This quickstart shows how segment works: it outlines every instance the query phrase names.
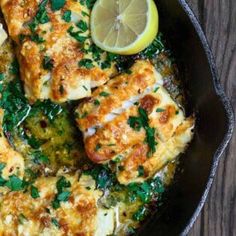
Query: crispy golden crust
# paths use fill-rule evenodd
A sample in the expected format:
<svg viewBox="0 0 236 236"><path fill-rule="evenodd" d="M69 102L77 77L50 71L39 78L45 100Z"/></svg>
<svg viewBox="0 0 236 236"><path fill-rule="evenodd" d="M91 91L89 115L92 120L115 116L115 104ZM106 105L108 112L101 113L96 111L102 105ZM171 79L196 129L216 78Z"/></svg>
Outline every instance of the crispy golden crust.
<svg viewBox="0 0 236 236"><path fill-rule="evenodd" d="M160 140L158 140L157 149L156 153L152 156L148 158L148 146L145 144L140 144L135 146L129 150L129 152L123 154L123 161L121 162L122 170L117 172L117 177L120 183L124 184L128 184L132 182L141 182L153 176L154 175L170 162L174 160L179 154L184 152L188 144L191 140L193 135L194 120L193 118L189 118L184 121L181 125L177 127L174 134L167 142L163 142ZM141 165L144 171L144 176L139 176L138 170Z"/></svg>
<svg viewBox="0 0 236 236"><path fill-rule="evenodd" d="M77 122L80 128L83 132L90 127L98 125L104 124L106 115L116 108L120 108L123 102L129 99L129 98L137 96L141 94L149 87L153 86L157 82L161 82L159 76L150 62L146 61L137 61L131 69L132 73L130 74L123 74L111 80L105 85L100 87L93 92L91 99L81 104L80 105L77 110L78 116ZM86 117L82 118L80 116L86 113ZM107 96L103 96L102 93L110 94Z"/></svg>
<svg viewBox="0 0 236 236"><path fill-rule="evenodd" d="M194 119L186 119L182 110L173 100L170 95L162 85L161 77L156 75L154 67L148 62L143 61L139 61L133 66L131 75L121 75L115 78L93 92L91 99L84 102L77 110L78 117L77 122L79 127L84 133L85 148L88 156L92 161L100 164L112 161L118 162L117 175L119 181L123 184L127 184L134 181L139 182L151 177L162 168L170 161L174 160L178 155L184 151L186 146L191 140L194 123ZM144 176L139 176L139 167L143 168ZM154 135L154 141L147 140L148 135ZM106 92L105 97L101 98L101 92ZM137 123L137 118L139 123L140 127L136 127ZM99 104L94 102L99 98ZM140 113L141 108L145 114ZM154 128L155 132L152 134ZM154 150L152 154L151 149Z"/></svg>
<svg viewBox="0 0 236 236"><path fill-rule="evenodd" d="M105 215L112 217L111 210L98 209L97 202L102 193L94 188L95 184L91 177L82 176L79 182L78 180L78 175L74 176L65 176L71 183L71 194L68 202L62 202L61 207L56 210L51 207L51 203L55 196L56 188L56 182L58 178L54 177L48 178L41 178L36 181L35 185L38 189L40 194L40 198L34 199L32 198L29 193L15 192L11 192L3 196L0 201L1 202L0 219L0 235L80 235L91 236L95 235L99 228L104 230L103 235L111 234L113 232L114 224L104 226L100 220L104 220ZM58 228L52 221L55 218L60 225ZM103 219L99 219L100 215L103 215ZM24 214L24 219L19 215Z"/></svg>
<svg viewBox="0 0 236 236"><path fill-rule="evenodd" d="M97 163L102 163L113 159L121 152L131 146L145 139L145 133L143 129L140 133L131 128L127 122L129 116L133 116L137 115L137 110L138 109L134 108L119 116L111 122L107 123L104 127L100 129L93 135L85 139L85 147L87 154L91 160Z"/></svg>
<svg viewBox="0 0 236 236"><path fill-rule="evenodd" d="M49 2L46 7L47 14L49 18L49 22L38 24L34 33L28 26L34 19L39 9L39 4L43 1L35 0L31 1L27 0L1 0L0 3L8 28L10 36L17 44L17 55L19 60L20 66L21 77L24 82L27 97L33 102L39 99L51 99L56 102L61 102L78 99L85 97L90 96L92 87L98 86L104 84L114 72L114 68L103 70L94 62L95 67L91 69L81 68L77 64L82 58L91 59L92 53L85 53L81 50L83 46L69 34L68 30L71 26L74 27L74 31L78 31L76 24L81 19L89 25L89 17L82 13L89 13L87 8L78 2L68 0L63 8L58 11L52 11ZM72 14L76 16L71 22L65 22L62 18L66 10L71 10ZM43 61L47 56L53 64L53 68L49 70L43 67ZM36 34L44 41L39 43L32 39ZM90 34L88 30L81 35L86 37ZM91 43L88 39L85 43L89 46Z"/></svg>
<svg viewBox="0 0 236 236"><path fill-rule="evenodd" d="M98 129L94 135L85 138L85 148L90 159L95 162L100 163L114 159L118 155L124 150L137 144L144 142L145 138L145 131L143 128L139 131L132 128L128 123L129 117L138 117L138 106L134 105L111 121L106 123L102 128ZM159 89L156 93L151 93L143 97L140 101L140 106L147 111L149 122L150 127L155 127L156 131L156 138L165 141L169 139L174 133L176 128L183 122L184 118L183 113L173 101L163 87ZM159 112L155 111L159 108L164 110L163 112Z"/></svg>

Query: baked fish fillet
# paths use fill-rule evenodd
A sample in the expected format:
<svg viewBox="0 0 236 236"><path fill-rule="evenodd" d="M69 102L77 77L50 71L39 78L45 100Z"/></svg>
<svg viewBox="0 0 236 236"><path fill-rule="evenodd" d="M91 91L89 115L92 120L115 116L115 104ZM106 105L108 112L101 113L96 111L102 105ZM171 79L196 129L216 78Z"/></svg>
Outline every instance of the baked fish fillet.
<svg viewBox="0 0 236 236"><path fill-rule="evenodd" d="M192 117L186 119L183 111L175 102L163 86L162 78L151 63L147 61L137 61L131 69L131 74L123 74L112 79L105 85L101 86L93 92L92 97L80 105L76 111L77 123L84 135L85 148L88 156L93 162L104 164L108 163L112 164L116 163L116 171L118 179L122 184L127 184L131 182L141 182L153 176L169 162L174 160L179 154L183 152L192 138L193 133L194 121Z"/></svg>
<svg viewBox="0 0 236 236"><path fill-rule="evenodd" d="M0 4L8 29L9 34L16 44L17 55L20 66L21 79L23 80L26 94L30 101L34 102L37 100L50 99L56 102L64 102L68 100L75 100L86 97L91 95L91 88L104 84L116 71L113 65L108 66L107 69L101 69L101 60L105 59L107 54L98 50L91 41L89 35L89 16L90 12L85 3L81 4L82 1L76 1L72 0L62 1L36 0L0 0Z"/></svg>
<svg viewBox="0 0 236 236"><path fill-rule="evenodd" d="M38 190L40 195L41 196L35 199L31 197L29 192L9 192L0 198L0 235L29 235L33 236L44 235L52 235L56 236L69 235L102 236L110 235L113 233L115 226L115 213L113 209L104 209L98 206L97 201L102 196L102 192L95 189L95 183L92 177L83 175L78 182L78 175L72 176L48 177L47 178L38 178L34 184L34 185ZM70 196L67 202L61 202L60 207L54 210L51 203L55 196L57 180L62 177L67 179L65 180L70 182Z"/></svg>

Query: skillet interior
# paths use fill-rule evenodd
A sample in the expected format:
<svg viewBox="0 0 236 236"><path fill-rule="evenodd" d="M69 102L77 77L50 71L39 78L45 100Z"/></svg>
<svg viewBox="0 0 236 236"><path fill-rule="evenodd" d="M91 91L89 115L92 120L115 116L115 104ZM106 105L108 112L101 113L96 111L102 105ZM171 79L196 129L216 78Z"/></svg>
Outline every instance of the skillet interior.
<svg viewBox="0 0 236 236"><path fill-rule="evenodd" d="M175 182L168 193L166 204L162 206L157 216L154 215L139 232L140 235L170 235L187 234L197 217L205 201L214 176L219 159L231 137L234 121L232 109L216 77L215 67L212 56L203 33L196 19L184 0L156 0L160 15L160 29L168 40L175 57L188 94L188 108L189 112L195 111L197 118L197 122L194 139L189 148L181 160L180 169L177 174Z"/></svg>

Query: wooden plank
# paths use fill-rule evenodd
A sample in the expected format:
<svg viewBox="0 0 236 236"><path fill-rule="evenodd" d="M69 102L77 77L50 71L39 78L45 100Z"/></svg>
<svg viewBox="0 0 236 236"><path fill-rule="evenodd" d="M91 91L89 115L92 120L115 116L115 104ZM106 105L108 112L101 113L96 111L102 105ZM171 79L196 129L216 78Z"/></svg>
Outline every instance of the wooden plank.
<svg viewBox="0 0 236 236"><path fill-rule="evenodd" d="M236 111L236 4L235 0L187 0L198 18L205 32L214 56L216 63L219 77L225 90L231 101L235 111ZM215 236L232 236L236 235L236 131L230 145L222 158L211 190L206 204L200 216L194 226L189 235L194 236L204 235Z"/></svg>

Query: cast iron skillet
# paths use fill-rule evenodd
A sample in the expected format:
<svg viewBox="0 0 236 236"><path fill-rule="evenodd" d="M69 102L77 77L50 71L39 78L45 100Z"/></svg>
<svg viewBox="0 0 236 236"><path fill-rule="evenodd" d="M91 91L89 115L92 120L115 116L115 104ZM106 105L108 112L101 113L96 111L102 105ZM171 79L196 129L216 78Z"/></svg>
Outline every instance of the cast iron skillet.
<svg viewBox="0 0 236 236"><path fill-rule="evenodd" d="M158 235L186 235L192 226L200 212L206 199L215 174L220 157L227 145L232 135L234 123L233 111L216 75L216 70L212 55L203 32L192 11L184 0L157 0L156 2L160 15L160 30L168 40L175 57L188 94L188 102L187 111L190 113L194 111L197 117L197 122L194 139L188 150L181 159L181 171L177 173L175 182L167 194L166 201L159 211L152 216L146 224L139 230L138 235L146 235L151 236Z"/></svg>

